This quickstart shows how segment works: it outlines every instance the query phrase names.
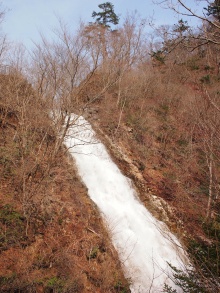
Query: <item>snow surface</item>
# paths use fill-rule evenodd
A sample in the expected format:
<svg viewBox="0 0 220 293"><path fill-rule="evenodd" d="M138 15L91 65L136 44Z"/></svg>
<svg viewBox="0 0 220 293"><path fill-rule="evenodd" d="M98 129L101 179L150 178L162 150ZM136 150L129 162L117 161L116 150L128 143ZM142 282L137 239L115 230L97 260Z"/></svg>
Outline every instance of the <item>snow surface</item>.
<svg viewBox="0 0 220 293"><path fill-rule="evenodd" d="M164 283L166 283L174 288L179 292L183 292L180 288L174 285L171 279L172 275L171 270L167 263L169 263L178 268L183 269L187 259L182 248L176 237L169 232L165 224L155 219L140 202L134 189L133 189L131 180L124 176L116 165L111 159L105 147L100 141L96 139L95 134L90 124L81 116L72 115L73 126L70 127L65 139L65 143L76 162L79 174L87 187L89 195L99 208L109 228L110 234L113 244L118 252L126 277L130 278L131 282L130 288L132 293L158 292L162 292Z"/></svg>

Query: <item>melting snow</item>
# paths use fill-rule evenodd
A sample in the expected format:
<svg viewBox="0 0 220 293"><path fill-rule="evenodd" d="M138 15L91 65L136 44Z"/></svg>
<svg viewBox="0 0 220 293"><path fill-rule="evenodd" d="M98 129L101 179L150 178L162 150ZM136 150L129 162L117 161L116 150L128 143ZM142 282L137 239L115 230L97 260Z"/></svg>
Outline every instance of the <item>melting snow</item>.
<svg viewBox="0 0 220 293"><path fill-rule="evenodd" d="M111 159L105 147L100 141L96 139L95 134L90 124L82 117L78 117L72 115L73 126L71 126L65 139L65 145L68 147L71 154L75 159L79 174L87 187L89 195L99 208L110 230L112 241L119 255L126 277L130 278L131 282L131 291L135 293L156 292L163 292L163 286L165 282L177 290L177 292L182 292L181 289L175 286L171 279L172 275L171 270L167 263L169 263L178 268L183 269L186 258L180 244L174 235L169 232L165 224L161 223L152 216L141 203L138 198L130 180L124 176L116 165Z"/></svg>

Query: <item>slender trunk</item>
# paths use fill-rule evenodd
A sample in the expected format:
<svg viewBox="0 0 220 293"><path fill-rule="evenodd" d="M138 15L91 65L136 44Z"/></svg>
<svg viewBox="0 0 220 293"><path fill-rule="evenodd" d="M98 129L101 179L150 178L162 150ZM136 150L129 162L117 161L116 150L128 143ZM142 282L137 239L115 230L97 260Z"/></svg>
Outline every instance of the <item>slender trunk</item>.
<svg viewBox="0 0 220 293"><path fill-rule="evenodd" d="M124 108L125 107L126 99L125 99L121 108L121 109L120 113L117 127L115 131L115 135L116 135L118 130L120 126L121 121Z"/></svg>
<svg viewBox="0 0 220 293"><path fill-rule="evenodd" d="M207 207L206 219L209 219L211 215L211 209L213 197L213 133L211 134L210 143L210 150L208 162L209 174L209 195Z"/></svg>

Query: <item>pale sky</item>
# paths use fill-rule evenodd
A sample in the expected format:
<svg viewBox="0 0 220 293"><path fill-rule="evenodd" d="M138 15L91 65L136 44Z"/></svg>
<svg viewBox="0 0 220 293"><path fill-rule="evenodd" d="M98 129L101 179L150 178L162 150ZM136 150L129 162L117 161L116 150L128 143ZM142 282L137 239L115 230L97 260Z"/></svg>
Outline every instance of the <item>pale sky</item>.
<svg viewBox="0 0 220 293"><path fill-rule="evenodd" d="M58 18L60 18L69 25L77 28L80 19L87 22L93 21L91 15L93 11L99 12L98 5L108 1L102 0L2 0L2 6L8 10L2 28L3 32L7 34L8 38L12 41L20 42L30 48L33 44L33 41L38 42L40 38L39 36L39 32L43 33L46 36L50 36L53 28L58 27ZM169 10L160 8L158 5L153 4L153 0L109 0L114 5L115 13L120 15L121 23L127 12L131 12L137 10L142 18L147 18L154 17L156 24L172 24L177 23L179 18L172 12ZM199 7L195 4L197 0L185 0L190 6L199 11ZM201 7L208 6L203 3Z"/></svg>

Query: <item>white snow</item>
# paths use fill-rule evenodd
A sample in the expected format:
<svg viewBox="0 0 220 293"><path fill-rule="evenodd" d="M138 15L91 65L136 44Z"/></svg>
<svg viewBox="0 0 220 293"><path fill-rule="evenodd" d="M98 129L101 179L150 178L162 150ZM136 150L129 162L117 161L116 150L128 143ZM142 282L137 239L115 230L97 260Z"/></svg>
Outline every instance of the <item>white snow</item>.
<svg viewBox="0 0 220 293"><path fill-rule="evenodd" d="M180 288L176 287L170 278L171 274L171 270L167 262L178 268L184 268L187 259L181 246L176 237L169 232L165 224L155 219L140 202L135 191L132 187L131 180L124 176L116 165L111 159L105 147L100 141L96 139L95 134L91 126L83 117L78 117L72 114L73 125L69 130L65 140L65 145L68 147L71 154L75 159L79 174L87 187L89 195L99 208L109 228L113 244L118 252L126 277L130 278L131 282L131 291L135 293L142 292L163 292L163 286L165 282L177 290L177 292L182 292Z"/></svg>

